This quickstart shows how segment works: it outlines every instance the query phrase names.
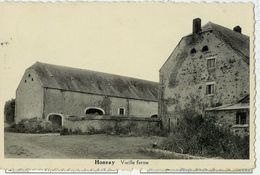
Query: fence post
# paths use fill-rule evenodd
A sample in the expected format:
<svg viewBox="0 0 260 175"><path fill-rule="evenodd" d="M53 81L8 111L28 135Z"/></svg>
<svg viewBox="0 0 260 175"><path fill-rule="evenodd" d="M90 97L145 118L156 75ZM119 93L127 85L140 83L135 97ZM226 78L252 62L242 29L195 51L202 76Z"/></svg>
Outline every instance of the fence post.
<svg viewBox="0 0 260 175"><path fill-rule="evenodd" d="M168 132L172 131L171 130L171 125L170 118L168 118Z"/></svg>

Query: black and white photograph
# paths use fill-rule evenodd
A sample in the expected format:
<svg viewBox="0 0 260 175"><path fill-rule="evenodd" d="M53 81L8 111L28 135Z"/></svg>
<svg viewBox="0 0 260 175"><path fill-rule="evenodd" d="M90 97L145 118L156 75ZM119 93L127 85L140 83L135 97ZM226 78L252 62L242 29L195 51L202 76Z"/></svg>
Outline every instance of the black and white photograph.
<svg viewBox="0 0 260 175"><path fill-rule="evenodd" d="M252 4L246 3L221 4L143 3L68 3L65 4L37 3L12 4L1 3L0 30L0 56L2 65L1 80L1 97L4 125L3 142L4 160L19 159L26 160L51 159L91 159L94 165L111 164L122 164L127 159L128 164L143 165L149 164L149 160L241 160L254 160L253 144L254 140L252 101L255 95L251 64L253 59L251 52L252 47L253 19ZM121 162L115 162L118 158Z"/></svg>

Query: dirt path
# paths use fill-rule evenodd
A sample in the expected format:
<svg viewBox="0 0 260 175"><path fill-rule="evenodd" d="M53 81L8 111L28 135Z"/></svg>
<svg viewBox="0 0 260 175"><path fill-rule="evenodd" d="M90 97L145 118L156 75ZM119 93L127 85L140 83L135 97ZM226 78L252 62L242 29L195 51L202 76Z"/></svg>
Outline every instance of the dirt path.
<svg viewBox="0 0 260 175"><path fill-rule="evenodd" d="M130 137L110 136L101 134L97 135L73 135L67 136L51 135L53 134L47 135L21 134L19 133L5 133L5 157L10 158L92 158L108 158L113 159L118 158L145 159L151 159L157 157L151 157L150 155L146 155L139 152L140 148L151 148L152 143L161 141L162 137Z"/></svg>

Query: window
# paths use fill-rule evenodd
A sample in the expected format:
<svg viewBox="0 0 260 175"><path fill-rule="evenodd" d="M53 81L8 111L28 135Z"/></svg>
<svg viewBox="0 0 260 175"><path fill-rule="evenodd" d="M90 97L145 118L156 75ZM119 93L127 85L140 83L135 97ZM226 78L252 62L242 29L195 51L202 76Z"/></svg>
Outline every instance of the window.
<svg viewBox="0 0 260 175"><path fill-rule="evenodd" d="M207 59L207 67L210 68L215 68L215 58L211 58Z"/></svg>
<svg viewBox="0 0 260 175"><path fill-rule="evenodd" d="M120 109L119 107L119 115L125 115L125 109L121 107Z"/></svg>
<svg viewBox="0 0 260 175"><path fill-rule="evenodd" d="M246 124L247 115L246 112L238 112L236 115L236 124L241 125Z"/></svg>
<svg viewBox="0 0 260 175"><path fill-rule="evenodd" d="M202 52L207 52L209 50L208 47L209 46L205 46L202 48Z"/></svg>
<svg viewBox="0 0 260 175"><path fill-rule="evenodd" d="M207 95L214 94L215 89L214 84L215 83L209 83L211 84L207 84L206 87L206 93Z"/></svg>

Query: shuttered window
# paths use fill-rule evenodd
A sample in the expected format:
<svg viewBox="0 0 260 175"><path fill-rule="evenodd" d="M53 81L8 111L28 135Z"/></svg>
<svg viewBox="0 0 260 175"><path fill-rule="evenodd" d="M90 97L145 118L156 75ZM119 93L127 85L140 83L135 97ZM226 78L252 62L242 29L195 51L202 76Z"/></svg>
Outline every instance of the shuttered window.
<svg viewBox="0 0 260 175"><path fill-rule="evenodd" d="M215 58L210 58L212 59L207 59L207 67L210 68L215 68L215 60L216 62Z"/></svg>

